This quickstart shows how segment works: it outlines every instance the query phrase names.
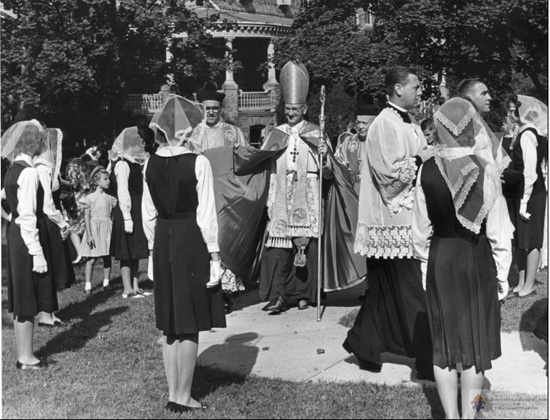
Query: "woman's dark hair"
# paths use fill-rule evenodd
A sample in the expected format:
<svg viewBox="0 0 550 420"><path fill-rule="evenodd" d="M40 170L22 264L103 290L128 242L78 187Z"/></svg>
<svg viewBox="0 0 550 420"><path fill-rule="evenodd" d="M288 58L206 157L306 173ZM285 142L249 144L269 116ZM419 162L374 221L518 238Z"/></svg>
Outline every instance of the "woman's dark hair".
<svg viewBox="0 0 550 420"><path fill-rule="evenodd" d="M515 95L509 95L506 102L507 107L511 104L515 105L516 107L515 112L514 110L514 115L518 118L520 117L519 110L519 109L521 106L522 105L517 96L517 95L513 94Z"/></svg>

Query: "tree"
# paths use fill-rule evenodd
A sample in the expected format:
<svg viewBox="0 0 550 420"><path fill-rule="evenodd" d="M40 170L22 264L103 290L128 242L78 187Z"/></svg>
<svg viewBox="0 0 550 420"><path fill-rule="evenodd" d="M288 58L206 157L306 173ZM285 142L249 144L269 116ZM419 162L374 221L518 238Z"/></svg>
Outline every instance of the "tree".
<svg viewBox="0 0 550 420"><path fill-rule="evenodd" d="M213 24L210 19L200 19L176 0L8 0L3 3L19 17L15 20L3 20L1 30L2 52L1 64L3 104L8 94L18 93L24 100L27 107L36 107L48 126L57 126L66 131L73 142L84 137L92 141L111 137L130 122L123 110L124 98L127 93L156 92L172 73L176 75L176 81L183 80L182 87L192 76L203 77L209 71L219 71L219 63L224 61L224 49L211 52L208 30ZM186 41L170 43L171 35L181 32L187 32ZM166 48L172 48L173 59L171 63L166 63Z"/></svg>

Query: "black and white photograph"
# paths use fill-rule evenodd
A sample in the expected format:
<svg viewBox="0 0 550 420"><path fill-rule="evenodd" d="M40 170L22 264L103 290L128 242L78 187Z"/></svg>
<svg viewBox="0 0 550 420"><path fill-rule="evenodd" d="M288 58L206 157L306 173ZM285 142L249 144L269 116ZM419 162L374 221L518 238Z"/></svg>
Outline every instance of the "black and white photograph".
<svg viewBox="0 0 550 420"><path fill-rule="evenodd" d="M1 418L26 418L369 419L548 418L548 51L548 0L9 0L0 2L0 50L2 265Z"/></svg>

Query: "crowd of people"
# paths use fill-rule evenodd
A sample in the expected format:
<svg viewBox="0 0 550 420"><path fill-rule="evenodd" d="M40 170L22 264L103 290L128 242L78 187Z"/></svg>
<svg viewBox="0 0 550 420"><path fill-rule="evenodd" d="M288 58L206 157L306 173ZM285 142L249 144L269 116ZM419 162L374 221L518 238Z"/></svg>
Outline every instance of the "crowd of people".
<svg viewBox="0 0 550 420"><path fill-rule="evenodd" d="M270 130L259 149L250 146L239 128L222 120L224 96L212 82L197 91L200 105L170 94L148 128L128 127L120 133L107 154L91 149L85 158L72 159L61 177L62 132L33 120L16 122L2 135L2 156L11 163L3 181L3 216L8 219L8 309L14 316L19 369L42 369L48 365L33 354L33 336L35 316L41 325L59 325L57 292L76 282L67 240L70 236L80 259L86 260L85 294L91 294L93 266L99 258L104 262L103 290L110 288L111 258L120 261L124 299L141 299L151 294L139 287L138 261L148 259L148 277L153 280L156 326L164 334L163 357L169 392L167 410L179 413L205 407L190 396L200 331L226 327L225 313L231 308L230 294L244 290L245 281L259 281L259 298L267 302L262 310L277 316L292 307L302 310L319 305L319 289L326 293L351 287L367 279L368 287L354 324L343 342L343 348L357 357L360 369L381 372L383 352L415 358L416 379L435 381L447 418L458 418L459 371L461 375L462 415L466 415L473 393L481 393L484 373L501 354L499 301L514 295L519 299L534 293L546 215L547 108L539 100L517 94L506 101L512 128L509 135L498 139L482 118L490 106L490 92L482 80L468 79L459 84L457 97L438 102L434 114L419 125L411 114L423 91L415 70L400 66L389 69L385 82L386 105L380 110L368 97L357 105L355 127L339 137L335 152L321 127L307 120L308 71L302 62L289 61L280 73L285 118ZM508 276L513 260L519 270L519 286L509 292ZM60 203L61 184L69 187L68 198Z"/></svg>

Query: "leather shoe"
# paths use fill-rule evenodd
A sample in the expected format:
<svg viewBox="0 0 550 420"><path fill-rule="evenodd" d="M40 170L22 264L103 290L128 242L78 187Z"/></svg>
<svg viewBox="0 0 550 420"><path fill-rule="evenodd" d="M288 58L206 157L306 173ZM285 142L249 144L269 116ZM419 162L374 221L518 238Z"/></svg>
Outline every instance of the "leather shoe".
<svg viewBox="0 0 550 420"><path fill-rule="evenodd" d="M67 324L59 320L55 320L53 324L43 322L39 322L38 325L41 327L47 327L51 328L58 327L63 327Z"/></svg>
<svg viewBox="0 0 550 420"><path fill-rule="evenodd" d="M179 414L186 412L190 412L200 410L204 410L208 408L208 406L206 405L202 405L199 407L192 407L180 404L173 402L168 402L167 406L166 404L166 409L171 412Z"/></svg>
<svg viewBox="0 0 550 420"><path fill-rule="evenodd" d="M269 306L267 309L269 311L273 314L278 314L284 312L288 310L288 307L285 302L282 298L278 298L275 304Z"/></svg>
<svg viewBox="0 0 550 420"><path fill-rule="evenodd" d="M265 311L269 311L269 308L274 305L276 304L277 300L274 300L269 302L260 310Z"/></svg>
<svg viewBox="0 0 550 420"><path fill-rule="evenodd" d="M16 363L16 368L20 370L37 370L44 369L48 367L48 363L42 360L41 359L38 363L34 364L28 364L22 363L18 361Z"/></svg>

